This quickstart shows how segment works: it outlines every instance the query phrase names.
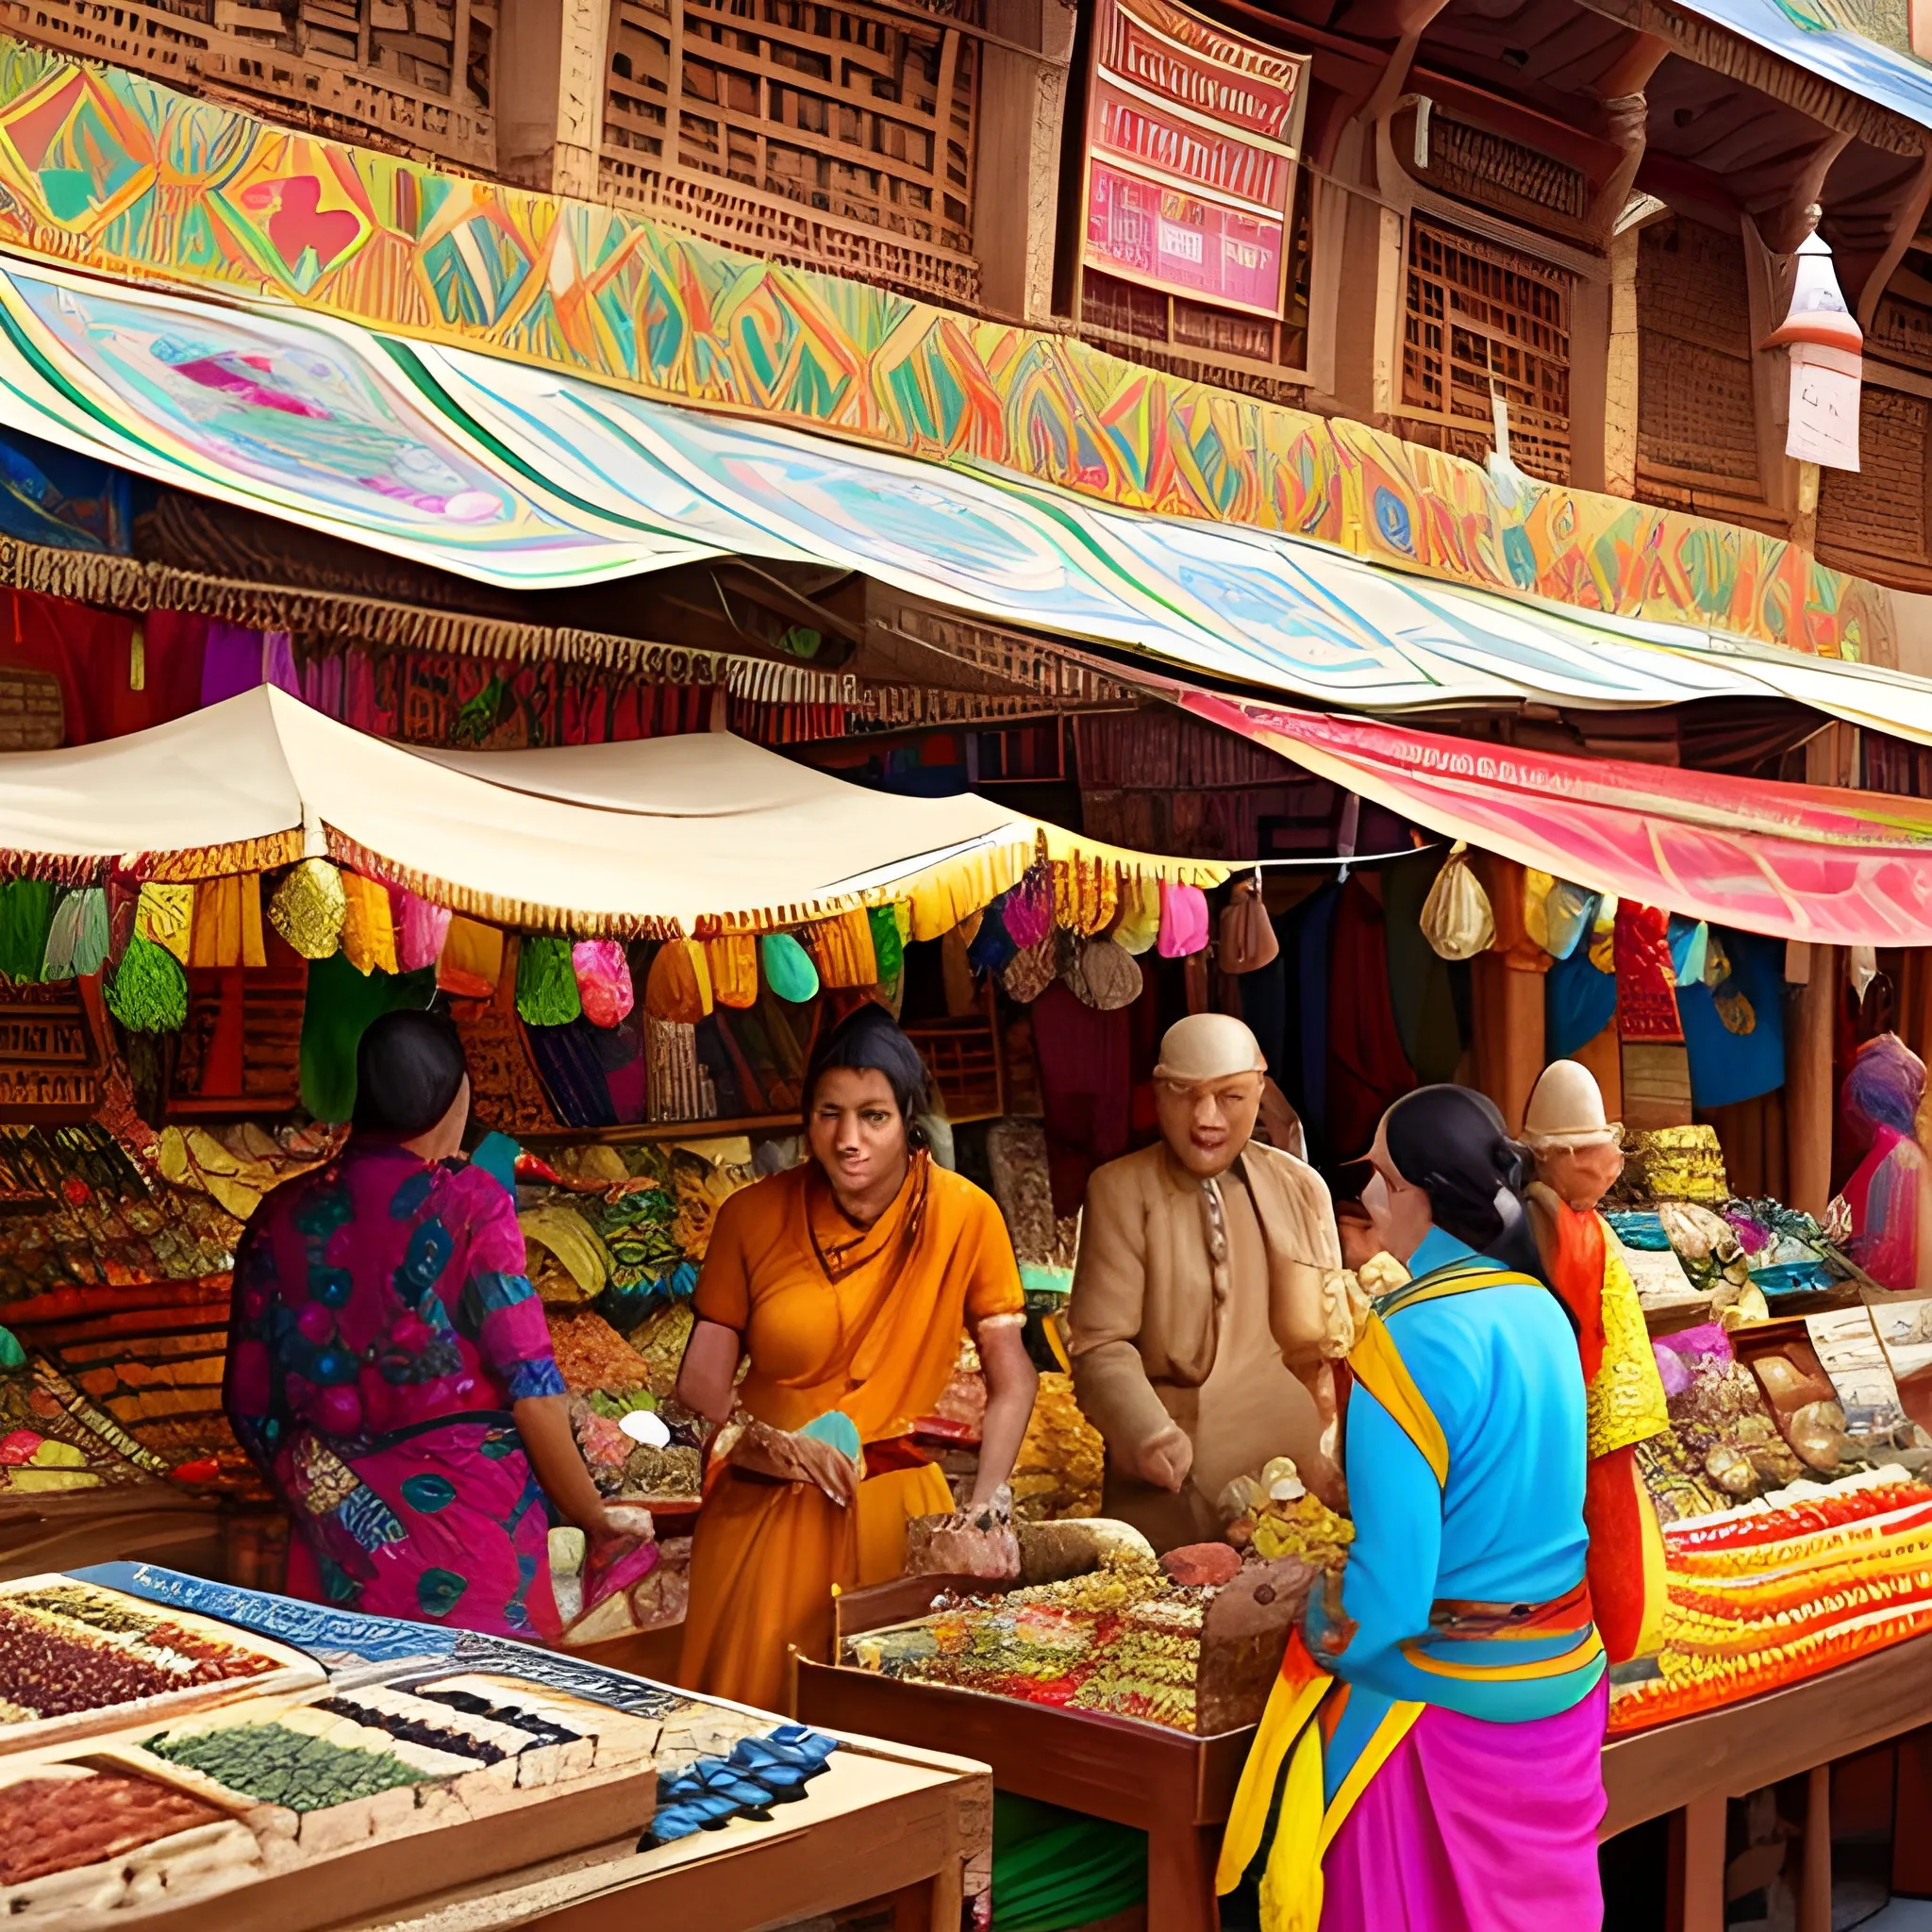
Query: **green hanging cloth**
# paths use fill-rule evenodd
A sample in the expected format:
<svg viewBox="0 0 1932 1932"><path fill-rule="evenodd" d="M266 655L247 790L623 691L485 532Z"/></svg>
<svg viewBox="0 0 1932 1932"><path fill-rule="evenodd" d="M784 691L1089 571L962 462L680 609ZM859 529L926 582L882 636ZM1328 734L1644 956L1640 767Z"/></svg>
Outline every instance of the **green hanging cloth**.
<svg viewBox="0 0 1932 1932"><path fill-rule="evenodd" d="M572 942L555 936L524 936L518 946L516 991L518 1016L528 1025L550 1026L568 1024L581 1016L582 1003L575 968Z"/></svg>
<svg viewBox="0 0 1932 1932"><path fill-rule="evenodd" d="M0 888L0 974L16 982L40 980L54 911L55 887L45 880L16 879Z"/></svg>
<svg viewBox="0 0 1932 1932"><path fill-rule="evenodd" d="M364 1030L382 1014L400 1008L426 1008L435 993L435 967L392 976L376 968L364 976L342 952L308 965L299 1056L300 1092L303 1104L316 1121L338 1125L352 1119L357 1094L357 1052Z"/></svg>
<svg viewBox="0 0 1932 1932"><path fill-rule="evenodd" d="M99 972L108 960L110 933L107 895L101 888L83 888L63 893L53 912L43 954L41 977L47 981L67 981Z"/></svg>
<svg viewBox="0 0 1932 1932"><path fill-rule="evenodd" d="M134 1032L179 1031L187 1016L187 980L179 961L164 947L138 934L131 937L119 964L106 987L104 996L108 1011L122 1025Z"/></svg>
<svg viewBox="0 0 1932 1932"><path fill-rule="evenodd" d="M901 972L904 957L904 941L893 907L888 906L870 908L868 915L876 963L877 983L883 986L891 985Z"/></svg>

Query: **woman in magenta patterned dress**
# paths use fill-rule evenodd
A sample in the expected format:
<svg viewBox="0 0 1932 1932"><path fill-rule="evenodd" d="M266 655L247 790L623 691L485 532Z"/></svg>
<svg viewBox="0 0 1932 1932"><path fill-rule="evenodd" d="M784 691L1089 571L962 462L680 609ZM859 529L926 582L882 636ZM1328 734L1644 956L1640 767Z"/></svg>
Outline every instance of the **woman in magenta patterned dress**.
<svg viewBox="0 0 1932 1932"><path fill-rule="evenodd" d="M358 1048L356 1127L337 1159L273 1191L254 1216L238 1249L225 1407L241 1441L292 1515L288 1592L365 1613L438 1622L514 1638L550 1639L558 1629L546 1557L550 1507L594 1536L606 1533L605 1507L575 1448L541 1302L530 1287L513 1198L490 1174L455 1160L469 1112L469 1083L455 1028L430 1013L406 1012L376 1020Z"/></svg>

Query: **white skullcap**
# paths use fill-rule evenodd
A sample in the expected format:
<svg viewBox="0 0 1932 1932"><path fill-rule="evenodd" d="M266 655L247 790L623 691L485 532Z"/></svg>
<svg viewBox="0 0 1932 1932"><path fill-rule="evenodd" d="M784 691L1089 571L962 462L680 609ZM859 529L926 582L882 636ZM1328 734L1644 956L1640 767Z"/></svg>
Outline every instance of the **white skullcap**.
<svg viewBox="0 0 1932 1932"><path fill-rule="evenodd" d="M1191 1015L1172 1024L1162 1039L1159 1061L1154 1069L1155 1078L1184 1085L1266 1070L1266 1061L1255 1035L1243 1022L1229 1015L1212 1012Z"/></svg>

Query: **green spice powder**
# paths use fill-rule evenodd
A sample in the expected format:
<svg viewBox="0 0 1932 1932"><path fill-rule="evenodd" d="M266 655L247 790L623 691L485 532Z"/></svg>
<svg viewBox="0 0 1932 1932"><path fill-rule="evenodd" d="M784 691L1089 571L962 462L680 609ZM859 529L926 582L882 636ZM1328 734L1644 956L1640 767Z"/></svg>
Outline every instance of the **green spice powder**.
<svg viewBox="0 0 1932 1932"><path fill-rule="evenodd" d="M148 1740L145 1747L159 1757L196 1771L246 1796L307 1813L371 1796L386 1790L426 1781L432 1776L388 1755L339 1744L275 1724L240 1725L175 1738L161 1735Z"/></svg>

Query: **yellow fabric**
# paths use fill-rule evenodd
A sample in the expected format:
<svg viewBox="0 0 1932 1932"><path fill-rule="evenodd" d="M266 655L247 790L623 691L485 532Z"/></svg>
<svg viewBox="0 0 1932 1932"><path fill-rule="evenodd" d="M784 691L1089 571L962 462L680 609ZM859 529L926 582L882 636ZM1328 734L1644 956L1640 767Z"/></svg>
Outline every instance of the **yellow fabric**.
<svg viewBox="0 0 1932 1932"><path fill-rule="evenodd" d="M1391 1703L1367 1745L1363 1748L1324 1812L1320 1841L1320 1850L1324 1853L1358 1798L1408 1733L1427 1707L1421 1702L1400 1701Z"/></svg>
<svg viewBox="0 0 1932 1932"><path fill-rule="evenodd" d="M931 1407L950 1377L963 1327L991 1314L1023 1312L1024 1297L1010 1242L996 1206L971 1183L920 1158L892 1207L866 1231L846 1221L812 1163L774 1175L731 1196L719 1210L692 1306L699 1319L738 1331L750 1361L738 1398L752 1417L794 1431L834 1407L849 1415L866 1444L892 1440ZM778 1483L729 1468L710 1483L695 1534L680 1679L692 1689L774 1709L787 1694L786 1647L823 1658L830 1652L832 1587L858 1588L902 1549L907 1514L947 1508L936 1471L891 1472L864 1481L857 1511L842 1510L810 1486Z"/></svg>
<svg viewBox="0 0 1932 1932"><path fill-rule="evenodd" d="M195 890L191 957L188 963L196 968L261 967L265 962L258 876L231 874L205 881Z"/></svg>
<svg viewBox="0 0 1932 1932"><path fill-rule="evenodd" d="M878 971L869 919L863 911L856 911L806 927L801 936L818 972L822 987L828 989L864 987L877 983Z"/></svg>
<svg viewBox="0 0 1932 1932"><path fill-rule="evenodd" d="M346 905L341 945L350 963L365 975L377 969L391 975L398 971L391 907L387 889L378 882L357 874L345 873L342 877Z"/></svg>
<svg viewBox="0 0 1932 1932"><path fill-rule="evenodd" d="M1445 1434L1404 1363L1383 1318L1373 1314L1347 1360L1356 1377L1384 1407L1424 1457L1440 1484L1447 1481L1448 1455Z"/></svg>
<svg viewBox="0 0 1932 1932"><path fill-rule="evenodd" d="M1329 1802L1324 1803L1324 1750L1320 1708L1337 1681L1315 1664L1298 1636L1292 1638L1242 1771L1224 1837L1214 1882L1218 1896L1234 1892L1266 1843L1266 1856L1258 1885L1259 1918L1264 1932L1319 1932L1324 1899L1323 1857L1360 1796L1426 1707L1419 1702L1391 1703Z"/></svg>
<svg viewBox="0 0 1932 1932"><path fill-rule="evenodd" d="M1615 1234L1606 1225L1604 1276L1601 1304L1604 1347L1600 1365L1588 1389L1588 1451L1592 1458L1665 1432L1670 1426L1665 1396L1641 1301Z"/></svg>
<svg viewBox="0 0 1932 1932"><path fill-rule="evenodd" d="M929 1464L914 1468L887 1472L860 1483L857 1507L858 1579L861 1588L896 1579L905 1573L909 1522L921 1516L949 1513L955 1507L950 1488L938 1466Z"/></svg>
<svg viewBox="0 0 1932 1932"><path fill-rule="evenodd" d="M1114 923L1120 905L1121 882L1117 867L1109 860L1085 858L1078 855L1053 864L1056 924L1086 936L1105 931Z"/></svg>
<svg viewBox="0 0 1932 1932"><path fill-rule="evenodd" d="M1309 1721L1334 1680L1310 1665L1311 1674L1276 1676L1248 1755L1224 1830L1216 1874L1216 1893L1225 1895L1237 1887L1260 1848L1273 1805L1274 1787L1282 1758L1307 1736L1314 1737L1316 1777L1314 1794L1318 1816L1322 1797L1320 1739Z"/></svg>
<svg viewBox="0 0 1932 1932"><path fill-rule="evenodd" d="M705 941L703 948L714 1004L738 1009L752 1008L759 996L756 937L748 933L721 935Z"/></svg>
<svg viewBox="0 0 1932 1932"><path fill-rule="evenodd" d="M191 941L196 888L188 884L163 884L150 882L141 886L136 908L135 933L167 949L184 967L191 962Z"/></svg>
<svg viewBox="0 0 1932 1932"><path fill-rule="evenodd" d="M270 923L295 952L310 961L333 957L339 947L341 928L346 913L346 898L339 869L326 858L310 857L296 862L276 889L269 908Z"/></svg>
<svg viewBox="0 0 1932 1932"><path fill-rule="evenodd" d="M1668 1596L1668 1582L1665 1546L1656 1507L1634 1457L1629 1458L1627 1477L1635 1492L1641 1533L1643 1600L1642 1617L1632 1655L1638 1657L1657 1656L1662 1650Z"/></svg>
<svg viewBox="0 0 1932 1932"><path fill-rule="evenodd" d="M438 962L438 987L458 997L488 998L495 991L505 967L505 936L499 929L458 916L451 919Z"/></svg>

